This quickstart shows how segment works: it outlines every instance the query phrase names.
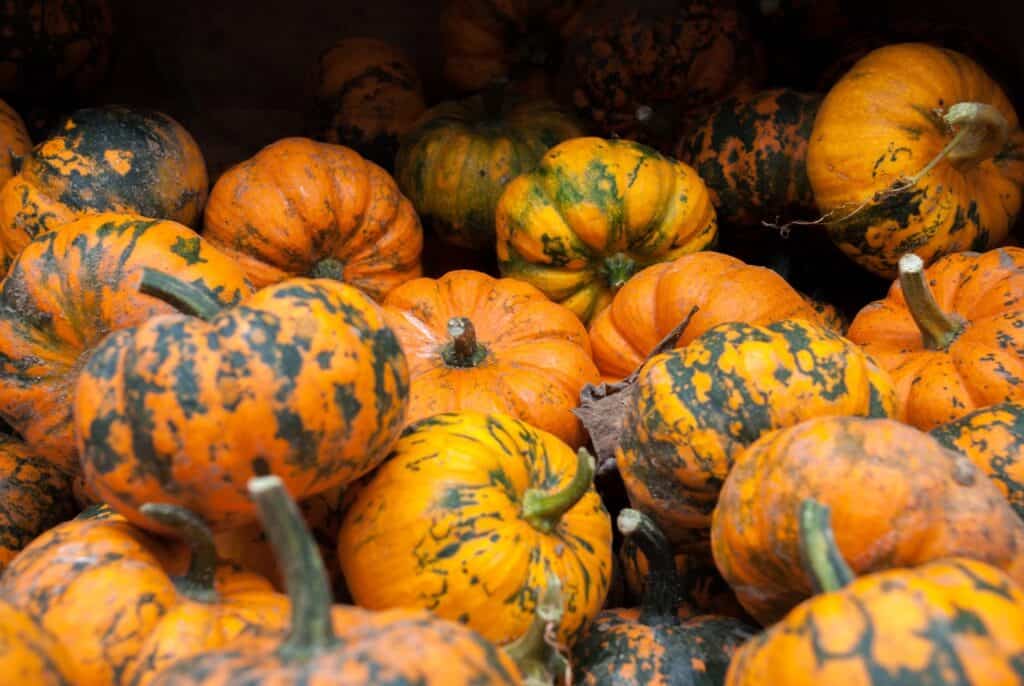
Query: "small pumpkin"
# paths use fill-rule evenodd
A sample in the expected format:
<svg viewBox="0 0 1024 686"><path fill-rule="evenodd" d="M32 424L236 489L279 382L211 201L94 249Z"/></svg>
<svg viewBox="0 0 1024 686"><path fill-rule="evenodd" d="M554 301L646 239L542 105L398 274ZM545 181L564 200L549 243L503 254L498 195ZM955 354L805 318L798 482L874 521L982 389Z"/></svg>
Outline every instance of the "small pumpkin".
<svg viewBox="0 0 1024 686"><path fill-rule="evenodd" d="M428 221L441 239L454 245L479 250L493 247L495 239L495 208L503 190L512 179L533 169L548 149L565 140L583 135L576 119L552 102L544 100L525 100L505 96L501 87L493 87L483 94L460 101L443 103L429 110L403 140L395 164L398 183L423 218Z"/></svg>
<svg viewBox="0 0 1024 686"><path fill-rule="evenodd" d="M327 142L347 146L385 169L393 167L400 137L407 132L426 109L420 79L409 57L399 48L379 39L364 37L355 37L342 40L320 55L318 65L317 106L322 138Z"/></svg>
<svg viewBox="0 0 1024 686"><path fill-rule="evenodd" d="M233 304L252 291L240 267L187 227L176 223L115 214L88 215L32 240L18 256L0 287L0 415L21 435L34 452L73 473L79 472L72 422L73 392L82 366L92 349L111 331L136 325L156 315L173 311L171 305L138 290L143 269L149 267L177 275L224 304Z"/></svg>
<svg viewBox="0 0 1024 686"><path fill-rule="evenodd" d="M0 188L20 169L22 159L30 152L32 146L28 131L23 120L15 110L2 100L0 100Z"/></svg>
<svg viewBox="0 0 1024 686"><path fill-rule="evenodd" d="M993 405L973 411L954 421L932 429L929 433L947 448L964 454L994 482L1020 518L1024 520L1024 405L1010 402Z"/></svg>
<svg viewBox="0 0 1024 686"><path fill-rule="evenodd" d="M800 563L799 514L801 501L812 497L831 509L838 547L857 574L918 565L946 557L965 556L999 567L1015 579L1024 581L1024 525L997 489L967 457L948 450L926 434L896 420L833 416L815 418L764 436L739 455L723 486L711 530L712 551L718 568L750 615L767 627L812 594L812 583Z"/></svg>
<svg viewBox="0 0 1024 686"><path fill-rule="evenodd" d="M470 410L508 414L551 433L572 446L581 446L586 438L578 419L572 413L584 385L598 381L586 330L570 310L549 301L540 291L525 283L511 279L497 279L476 271L460 270L449 272L437 280L425 279L413 280L392 291L384 302L386 319L398 338L410 366L410 396L407 425L437 413Z"/></svg>
<svg viewBox="0 0 1024 686"><path fill-rule="evenodd" d="M716 216L705 185L693 169L632 141L584 137L567 141L547 151L534 171L518 177L505 188L496 208L498 264L503 275L531 283L556 302L562 303L587 323L611 302L613 295L641 268L710 247L717 234Z"/></svg>
<svg viewBox="0 0 1024 686"><path fill-rule="evenodd" d="M707 185L721 223L758 226L762 221L779 223L781 218L800 218L811 215L814 208L814 197L807 177L806 160L807 148L821 96L784 89L774 89L728 98L714 106L703 120L676 145L676 156L696 169Z"/></svg>
<svg viewBox="0 0 1024 686"><path fill-rule="evenodd" d="M431 610L442 617L463 622L494 642L503 643L519 637L532 622L533 610L549 569L565 589L566 612L557 635L567 642L601 609L611 581L611 522L592 483L593 461L583 448L577 454L555 437L508 416L467 411L435 415L408 428L386 461L360 489L344 519L339 538L339 556L344 577L356 603L370 609L417 607Z"/></svg>
<svg viewBox="0 0 1024 686"><path fill-rule="evenodd" d="M620 532L629 540L636 539L651 563L639 612L633 609L614 609L601 612L573 647L574 683L590 686L612 686L628 682L639 685L672 684L720 684L735 650L754 634L753 628L733 618L709 615L680 619L677 600L680 583L670 542L653 521L638 511L626 508L619 513L617 521Z"/></svg>
<svg viewBox="0 0 1024 686"><path fill-rule="evenodd" d="M10 684L30 684L34 686L71 686L76 683L72 678L73 672L71 661L63 644L45 631L29 616L6 600L0 599L0 672Z"/></svg>
<svg viewBox="0 0 1024 686"><path fill-rule="evenodd" d="M814 581L816 596L800 604L776 624L737 650L725 679L725 686L802 686L814 684L842 684L846 686L875 686L881 683L919 684L946 683L975 684L1010 684L1019 681L1019 663L1024 644L1024 593L1004 572L982 562L961 557L937 561L911 568L898 568L856 578L828 530L828 510L810 500L801 511L800 534L807 575Z"/></svg>
<svg viewBox="0 0 1024 686"><path fill-rule="evenodd" d="M807 152L807 174L832 240L859 265L887 279L896 276L898 259L911 250L928 263L946 254L966 250L986 250L1003 243L1019 212L1024 178L1024 135L1013 107L1000 87L973 60L959 53L917 42L885 46L866 55L829 90L818 111Z"/></svg>
<svg viewBox="0 0 1024 686"><path fill-rule="evenodd" d="M237 260L258 288L293 277L332 278L353 285L379 301L392 288L421 274L422 229L414 210L385 171L348 148L300 138L284 138L265 147L253 157L229 169L215 183L205 212L204 237Z"/></svg>
<svg viewBox="0 0 1024 686"><path fill-rule="evenodd" d="M383 460L402 427L407 404L408 374L405 358L379 307L355 288L329 279L293 279L262 289L228 311L201 290L171 276L150 270L142 276L142 289L179 303L190 313L155 317L140 325L111 334L94 350L79 376L74 405L74 420L83 470L89 487L102 499L138 525L160 531L165 529L138 510L144 502L159 502L182 506L196 513L219 532L254 520L255 514L245 486L250 476L271 473L279 475L299 499L341 486L365 474ZM150 410L142 414L136 409L140 403Z"/></svg>
<svg viewBox="0 0 1024 686"><path fill-rule="evenodd" d="M849 327L850 323L849 319L832 303L805 293L800 294L815 312L818 316L819 320L829 328L841 335L845 335Z"/></svg>
<svg viewBox="0 0 1024 686"><path fill-rule="evenodd" d="M1024 348L1024 248L1009 247L982 253L960 253L943 257L925 270L922 259L911 253L900 259L900 275L884 299L865 306L854 319L846 335L859 344L890 373L896 385L901 408L907 422L924 430L955 420L973 410L1004 401L1024 401L1024 370L1019 351Z"/></svg>
<svg viewBox="0 0 1024 686"><path fill-rule="evenodd" d="M207 171L201 151L192 136L174 119L160 112L116 106L77 110L59 125L52 136L36 145L22 161L19 173L10 179L0 191L0 243L7 258L12 259L36 236L86 215L108 212L135 214L151 218L172 220L188 226L197 226L208 191Z"/></svg>

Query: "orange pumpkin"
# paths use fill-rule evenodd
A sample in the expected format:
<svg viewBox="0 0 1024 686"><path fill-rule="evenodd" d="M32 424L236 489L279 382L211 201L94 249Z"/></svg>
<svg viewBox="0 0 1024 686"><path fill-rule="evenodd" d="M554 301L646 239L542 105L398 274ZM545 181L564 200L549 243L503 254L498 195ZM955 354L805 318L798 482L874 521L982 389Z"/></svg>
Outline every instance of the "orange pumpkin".
<svg viewBox="0 0 1024 686"><path fill-rule="evenodd" d="M265 147L253 157L227 170L213 187L205 212L204 237L240 262L257 288L298 276L332 278L360 288L375 299L381 299L390 289L421 274L422 227L410 203L401 195L394 181L384 170L347 148L300 138L285 138Z"/></svg>
<svg viewBox="0 0 1024 686"><path fill-rule="evenodd" d="M29 134L21 117L15 110L2 100L0 100L0 188L19 170L22 158L31 151L31 143Z"/></svg>
<svg viewBox="0 0 1024 686"><path fill-rule="evenodd" d="M27 614L5 600L0 600L0 673L8 683L38 686L71 686L77 683L72 679L73 671L71 661L63 644L45 631Z"/></svg>

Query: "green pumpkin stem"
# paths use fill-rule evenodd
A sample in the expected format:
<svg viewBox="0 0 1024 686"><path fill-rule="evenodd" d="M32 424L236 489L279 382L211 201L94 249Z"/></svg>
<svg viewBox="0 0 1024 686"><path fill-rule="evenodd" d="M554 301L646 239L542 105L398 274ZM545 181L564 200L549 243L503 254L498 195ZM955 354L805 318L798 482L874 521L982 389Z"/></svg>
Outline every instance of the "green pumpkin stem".
<svg viewBox="0 0 1024 686"><path fill-rule="evenodd" d="M555 529L565 513L577 504L588 491L593 483L595 464L593 456L584 448L580 448L577 454L577 471L570 483L562 490L554 493L547 493L538 489L529 489L523 495L522 516L539 531L549 533Z"/></svg>
<svg viewBox="0 0 1024 686"><path fill-rule="evenodd" d="M143 268L139 291L143 293L160 299L187 314L206 320L212 319L224 309L223 305L207 292L193 284L184 281L176 277L161 271L149 268Z"/></svg>
<svg viewBox="0 0 1024 686"><path fill-rule="evenodd" d="M518 666L525 686L550 686L560 674L565 674L568 663L550 637L552 629L557 629L561 623L564 612L564 603L561 582L557 576L549 572L547 576L547 584L542 596L537 603L533 619L526 631L521 637L504 646L503 649Z"/></svg>
<svg viewBox="0 0 1024 686"><path fill-rule="evenodd" d="M617 291L638 271L639 267L635 260L622 253L617 253L608 257L604 261L603 270L609 286L613 291Z"/></svg>
<svg viewBox="0 0 1024 686"><path fill-rule="evenodd" d="M215 587L215 579L218 556L212 533L208 527L198 515L183 507L164 503L146 503L139 508L142 515L174 531L176 536L185 542L190 550L190 563L185 575L174 579L175 586L179 592L194 601L204 603L214 603L219 599Z"/></svg>
<svg viewBox="0 0 1024 686"><path fill-rule="evenodd" d="M475 328L471 320L465 317L453 317L447 321L447 330L451 340L441 351L442 358L447 366L457 368L468 368L478 366L487 355L486 348L477 342Z"/></svg>
<svg viewBox="0 0 1024 686"><path fill-rule="evenodd" d="M941 310L926 280L924 272L924 264L920 257L912 253L908 253L900 258L898 266L900 284L907 307L921 333L924 347L933 350L946 350L964 329L963 324Z"/></svg>
<svg viewBox="0 0 1024 686"><path fill-rule="evenodd" d="M674 553L671 544L660 527L647 515L637 510L626 508L621 510L617 520L618 529L625 537L635 537L637 543L648 562L648 569L641 606L640 622L650 625L660 622L674 621L679 608L679 590L681 582L676 566Z"/></svg>
<svg viewBox="0 0 1024 686"><path fill-rule="evenodd" d="M330 279L338 281L343 281L344 273L344 264L339 260L333 257L329 257L316 262L310 272L311 278L319 278Z"/></svg>
<svg viewBox="0 0 1024 686"><path fill-rule="evenodd" d="M248 485L250 496L254 502L278 564L291 605L290 631L276 652L286 662L306 660L340 643L331 624L332 594L322 558L306 523L279 477L271 475L250 478Z"/></svg>
<svg viewBox="0 0 1024 686"><path fill-rule="evenodd" d="M799 515L799 526L800 548L804 567L812 582L816 593L827 593L837 591L854 581L855 575L842 556L835 541L830 519L830 511L828 507L813 499L806 499L801 503Z"/></svg>

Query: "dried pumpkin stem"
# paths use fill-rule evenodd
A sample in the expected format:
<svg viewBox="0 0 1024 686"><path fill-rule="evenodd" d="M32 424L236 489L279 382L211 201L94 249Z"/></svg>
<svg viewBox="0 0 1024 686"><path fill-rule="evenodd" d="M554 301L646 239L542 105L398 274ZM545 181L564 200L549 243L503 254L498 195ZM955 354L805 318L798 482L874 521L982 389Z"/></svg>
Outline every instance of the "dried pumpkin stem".
<svg viewBox="0 0 1024 686"><path fill-rule="evenodd" d="M944 123L957 130L954 137L955 145L952 145L947 154L951 163L961 169L975 165L998 154L1006 144L1010 133L1009 123L1004 115L995 107L989 104L974 102L963 102L952 105L943 117Z"/></svg>
<svg viewBox="0 0 1024 686"><path fill-rule="evenodd" d="M249 495L254 501L276 559L291 603L291 623L288 635L277 651L283 661L304 661L338 644L339 640L334 632L331 618L332 596L323 561L306 523L279 477L271 475L251 478L248 483Z"/></svg>
<svg viewBox="0 0 1024 686"><path fill-rule="evenodd" d="M614 292L619 289L638 271L639 267L636 261L623 253L617 253L605 258L603 266L603 272L607 280L609 286Z"/></svg>
<svg viewBox="0 0 1024 686"><path fill-rule="evenodd" d="M550 533L558 524L562 516L579 502L588 491L593 483L595 464L593 456L584 448L580 448L577 454L577 471L570 483L562 490L554 493L547 493L538 489L529 489L523 495L522 516L533 526L540 531Z"/></svg>
<svg viewBox="0 0 1024 686"><path fill-rule="evenodd" d="M512 658L519 668L526 686L549 686L559 674L564 673L568 665L567 661L550 638L553 629L557 630L562 620L564 612L564 603L561 580L549 571L544 592L537 604L532 622L522 636L503 647L504 651Z"/></svg>
<svg viewBox="0 0 1024 686"><path fill-rule="evenodd" d="M447 366L458 368L468 368L478 366L487 355L486 348L477 342L475 328L471 320L465 317L452 317L447 323L447 330L451 340L441 351L442 358Z"/></svg>
<svg viewBox="0 0 1024 686"><path fill-rule="evenodd" d="M164 503L144 503L139 510L144 516L175 532L175 536L184 541L190 549L190 560L189 567L185 575L174 579L175 586L183 595L197 602L214 603L219 599L215 587L215 578L218 556L212 533L208 527L198 515L183 507Z"/></svg>
<svg viewBox="0 0 1024 686"><path fill-rule="evenodd" d="M830 519L830 508L813 499L806 499L801 503L799 517L800 548L805 570L808 574L817 593L829 593L843 588L854 580L855 575L842 556L835 541Z"/></svg>
<svg viewBox="0 0 1024 686"><path fill-rule="evenodd" d="M900 284L907 307L920 331L925 348L933 350L946 350L963 330L964 326L940 308L925 278L923 260L912 252L900 257L898 265Z"/></svg>
<svg viewBox="0 0 1024 686"><path fill-rule="evenodd" d="M339 260L333 257L329 257L321 260L314 264L310 272L311 278L319 278L330 279L338 281L343 281L344 275L344 264Z"/></svg>
<svg viewBox="0 0 1024 686"><path fill-rule="evenodd" d="M143 268L139 291L143 293L160 299L187 314L206 320L212 319L224 309L223 305L205 290L164 272L149 268Z"/></svg>
<svg viewBox="0 0 1024 686"><path fill-rule="evenodd" d="M668 620L674 620L679 607L678 599L681 582L675 563L675 557L670 543L661 528L647 515L637 510L626 508L621 510L617 520L618 529L625 537L634 537L648 562L648 570L641 606L640 622L650 625Z"/></svg>

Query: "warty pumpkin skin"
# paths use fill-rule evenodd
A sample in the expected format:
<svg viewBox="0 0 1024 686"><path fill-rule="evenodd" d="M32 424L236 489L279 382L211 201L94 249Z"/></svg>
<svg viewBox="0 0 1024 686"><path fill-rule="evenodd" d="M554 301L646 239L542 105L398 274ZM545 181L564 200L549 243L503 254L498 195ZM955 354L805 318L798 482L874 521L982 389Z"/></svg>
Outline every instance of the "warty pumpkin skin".
<svg viewBox="0 0 1024 686"><path fill-rule="evenodd" d="M0 100L0 187L18 171L22 158L30 152L32 147L31 141L23 120L17 112L4 101Z"/></svg>
<svg viewBox="0 0 1024 686"><path fill-rule="evenodd" d="M759 325L790 318L819 319L814 310L781 276L767 268L747 264L736 258L717 252L703 251L648 267L635 275L616 293L610 305L594 318L589 329L595 362L605 379L623 379L639 367L658 343L684 319L693 307L698 308L680 334L674 347L683 347L714 326L727 322L742 322Z"/></svg>
<svg viewBox="0 0 1024 686"><path fill-rule="evenodd" d="M722 488L711 531L712 552L717 566L751 616L766 626L783 618L793 607L813 594L810 579L802 567L798 521L801 501L812 497L831 509L837 547L858 575L919 564L963 555L1001 568L1016 580L1024 580L1024 526L997 488L967 457L948 450L926 434L895 420L848 417L818 417L764 436L739 455Z"/></svg>
<svg viewBox="0 0 1024 686"><path fill-rule="evenodd" d="M1020 359L1024 344L1024 248L1008 247L979 254L969 252L947 255L925 270L919 257L911 253L900 260L901 278L892 285L885 299L866 305L853 320L847 334L889 371L896 385L900 406L907 422L926 431L956 419L976 409L1004 401L1024 401L1024 362Z"/></svg>
<svg viewBox="0 0 1024 686"><path fill-rule="evenodd" d="M51 137L37 144L23 160L19 172L0 189L0 243L7 258L12 259L36 236L86 215L107 212L127 213L179 222L187 226L197 226L209 190L205 160L194 139L178 122L160 112L116 106L77 110L65 120Z"/></svg>
<svg viewBox="0 0 1024 686"><path fill-rule="evenodd" d="M429 110L403 140L395 164L398 183L423 218L430 222L440 239L455 245L479 250L493 247L495 239L495 208L506 185L519 175L531 171L550 148L565 140L584 135L580 123L554 103L546 100L523 100L504 96L501 88L492 88L488 92L460 101L443 103Z"/></svg>
<svg viewBox="0 0 1024 686"><path fill-rule="evenodd" d="M547 152L535 170L512 181L501 196L496 213L499 266L503 275L531 283L553 300L568 307L587 323L610 303L615 292L643 266L667 261L710 247L718 232L715 213L704 183L692 168L631 141L588 137L566 141Z"/></svg>
<svg viewBox="0 0 1024 686"><path fill-rule="evenodd" d="M410 400L406 423L410 424L434 414L464 410L508 414L550 433L577 448L587 439L578 419L572 413L584 385L598 381L586 329L572 312L548 300L545 295L528 284L512 279L496 279L480 272L457 269L436 280L424 279L410 281L390 293L384 304L387 322L396 333L410 367Z"/></svg>
<svg viewBox="0 0 1024 686"><path fill-rule="evenodd" d="M175 223L125 215L104 214L85 217L31 241L14 262L0 286L0 413L36 453L76 474L79 470L72 423L73 394L79 371L91 350L110 332L136 325L158 314L175 311L168 303L138 291L143 268L156 268L180 277L226 305L235 304L252 290L239 266L187 227Z"/></svg>
<svg viewBox="0 0 1024 686"><path fill-rule="evenodd" d="M572 639L601 608L610 585L612 532L609 517L592 485L593 467L584 450L578 455L555 437L508 416L467 411L436 415L407 428L389 458L359 490L343 522L339 538L339 559L355 603L371 609L414 607L428 609L445 618L461 621L499 644L519 637L530 624L538 594L550 570L561 582L566 599L566 612L558 632L563 642Z"/></svg>
<svg viewBox="0 0 1024 686"><path fill-rule="evenodd" d="M138 511L145 501L180 505L200 515L214 530L221 531L256 519L245 485L250 476L273 473L280 476L299 499L341 486L365 474L383 460L403 425L407 402L408 374L405 358L379 307L355 288L330 279L292 279L263 289L224 312L215 301L204 305L199 293L188 293L187 284L149 272L142 286L165 296L176 295L198 315L178 314L155 317L141 325L109 335L94 351L80 375L74 404L76 433L86 482L98 496L138 525L159 531L163 528Z"/></svg>
<svg viewBox="0 0 1024 686"><path fill-rule="evenodd" d="M379 301L392 288L421 274L422 228L411 205L385 171L348 148L300 138L284 138L265 147L253 157L229 169L216 181L205 211L204 237L240 262L252 282L259 288L294 277L332 278L353 285Z"/></svg>
<svg viewBox="0 0 1024 686"><path fill-rule="evenodd" d="M886 46L866 55L828 92L818 112L807 153L807 172L817 205L824 216L832 240L857 263L880 276L894 278L900 256L913 250L928 264L946 254L966 250L985 250L1002 244L1019 211L1024 180L1024 138L1014 108L999 86L974 61L956 52L922 44L911 43Z"/></svg>
<svg viewBox="0 0 1024 686"><path fill-rule="evenodd" d="M33 619L6 600L0 600L0 673L9 684L30 684L34 686L71 686L76 683L72 678L73 672L70 659L62 643L45 632Z"/></svg>

